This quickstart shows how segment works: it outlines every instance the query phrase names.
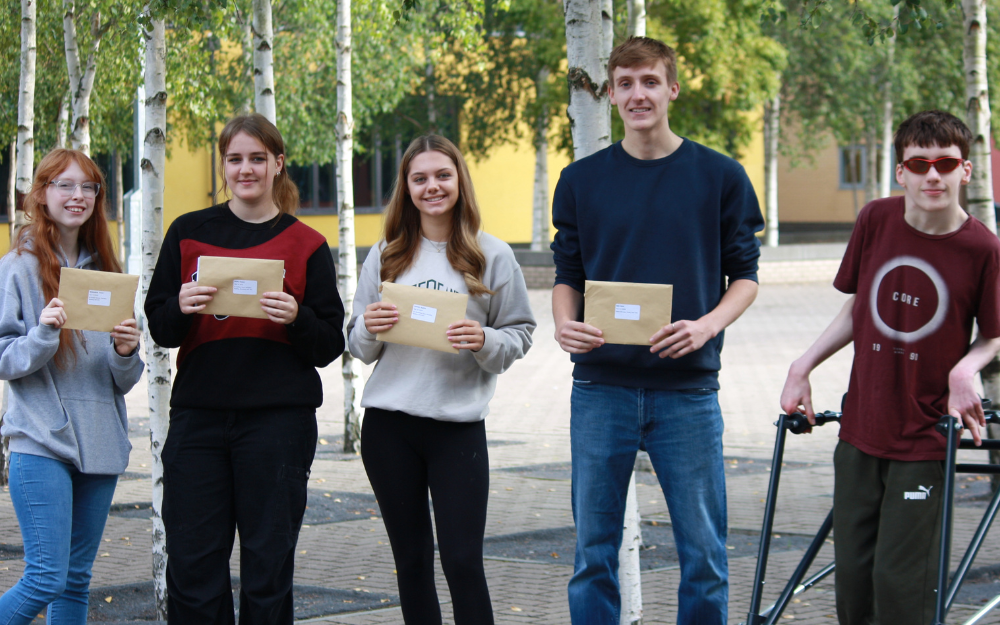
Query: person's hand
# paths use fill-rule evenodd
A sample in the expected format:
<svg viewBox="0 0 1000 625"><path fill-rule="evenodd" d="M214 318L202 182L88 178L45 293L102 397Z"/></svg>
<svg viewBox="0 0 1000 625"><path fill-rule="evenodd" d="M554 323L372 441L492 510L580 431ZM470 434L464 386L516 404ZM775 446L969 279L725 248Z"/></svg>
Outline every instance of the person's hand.
<svg viewBox="0 0 1000 625"><path fill-rule="evenodd" d="M192 281L182 285L179 295L179 306L183 314L192 314L200 312L213 299L212 294L217 291L217 287L205 286L199 286L196 282Z"/></svg>
<svg viewBox="0 0 1000 625"><path fill-rule="evenodd" d="M698 350L709 340L715 336L707 321L700 319L698 320L680 320L663 327L650 338L652 345L650 349L651 353L659 353L660 358L668 357L676 359Z"/></svg>
<svg viewBox="0 0 1000 625"><path fill-rule="evenodd" d="M483 347L485 340L485 334L479 322L474 320L465 319L449 325L447 333L448 340L451 341L453 347L457 349L468 349L474 351L478 351Z"/></svg>
<svg viewBox="0 0 1000 625"><path fill-rule="evenodd" d="M394 324L398 322L398 312L396 306L391 304L385 303L379 301L368 305L363 316L366 329L372 334L376 334L387 331L392 328Z"/></svg>
<svg viewBox="0 0 1000 625"><path fill-rule="evenodd" d="M780 396L780 405L785 414L790 415L796 412L805 414L810 424L815 426L815 414L811 400L811 386L808 375L796 370L794 362L790 369Z"/></svg>
<svg viewBox="0 0 1000 625"><path fill-rule="evenodd" d="M953 372L949 377L948 413L961 421L965 428L969 430L976 446L981 446L981 431L986 425L985 415L982 406L982 402L975 390L972 376L958 375Z"/></svg>
<svg viewBox="0 0 1000 625"><path fill-rule="evenodd" d="M294 322L297 317L299 308L296 300L290 294L283 292L264 292L260 301L262 309L271 321L286 325Z"/></svg>
<svg viewBox="0 0 1000 625"><path fill-rule="evenodd" d="M129 355L135 350L139 343L140 333L135 319L126 319L114 328L111 335L114 340L114 346L117 353L124 357Z"/></svg>
<svg viewBox="0 0 1000 625"><path fill-rule="evenodd" d="M67 319L63 303L57 298L53 298L42 311L39 318L39 323L55 327L57 329L61 329Z"/></svg>
<svg viewBox="0 0 1000 625"><path fill-rule="evenodd" d="M602 346L605 342L602 336L602 331L591 325L575 321L566 321L556 329L555 338L563 350L572 354L578 354L587 353Z"/></svg>

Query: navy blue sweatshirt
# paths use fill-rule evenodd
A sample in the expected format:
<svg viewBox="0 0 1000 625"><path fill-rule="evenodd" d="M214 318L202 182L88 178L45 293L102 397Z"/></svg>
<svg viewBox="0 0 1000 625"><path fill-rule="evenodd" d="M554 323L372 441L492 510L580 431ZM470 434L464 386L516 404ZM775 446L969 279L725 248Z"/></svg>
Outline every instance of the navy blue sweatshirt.
<svg viewBox="0 0 1000 625"><path fill-rule="evenodd" d="M673 285L672 321L698 319L718 306L728 282L740 279L756 280L760 245L754 234L764 227L756 194L742 166L732 159L686 138L676 151L663 159L641 160L630 156L618 143L569 165L562 173L553 199L553 222L558 231L552 244L556 269L556 284L565 284L583 293L586 280L666 284ZM586 354L573 355L575 379L631 387L663 389L717 388L723 337L722 332L699 350L678 359L660 358L643 346L607 344Z"/></svg>
<svg viewBox="0 0 1000 625"><path fill-rule="evenodd" d="M315 367L324 367L343 353L345 345L343 330L344 308L338 292L333 258L324 236L287 214L264 223L248 223L235 216L226 203L183 215L171 224L163 243L144 306L151 335L161 347L180 347L177 358L178 372L172 388L171 407L229 410L296 406L319 407L323 401L322 383ZM199 256L283 259L285 268L284 291L292 295L300 306L294 323L283 326L270 320L181 313L178 296L182 284L195 279Z"/></svg>

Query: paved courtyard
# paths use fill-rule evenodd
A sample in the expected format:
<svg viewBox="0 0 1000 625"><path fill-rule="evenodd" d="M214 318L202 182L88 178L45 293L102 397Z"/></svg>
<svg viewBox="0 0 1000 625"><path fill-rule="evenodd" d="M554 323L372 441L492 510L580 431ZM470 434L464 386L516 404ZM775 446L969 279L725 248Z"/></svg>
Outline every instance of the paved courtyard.
<svg viewBox="0 0 1000 625"><path fill-rule="evenodd" d="M487 422L491 470L486 566L497 623L569 623L565 588L572 571L572 524L569 472L569 401L572 363L554 342L548 291L536 290L530 293L539 324L533 348L526 358L501 377ZM842 306L845 297L826 284L763 285L754 307L726 333L720 396L725 417L731 561L730 624L744 621L748 609L774 436L780 389L790 361L803 351ZM302 622L365 625L401 622L391 552L360 458L340 453L342 390L338 362L322 371L327 399L319 414L321 439L310 480L310 506L296 554L296 584L307 592L336 591L336 609ZM828 426L789 440L775 529L776 538L765 605L772 601L800 558L806 542L826 516L832 501L832 456L837 426ZM148 435L145 431L145 382L127 398L133 419L131 464L116 493L115 504L94 569L93 587L108 593L102 600L109 606L122 599L112 587L150 580L150 523L145 509L150 499ZM675 623L678 573L671 555L670 520L654 476L640 473L637 490L646 539L643 574L644 624ZM17 552L21 539L8 494L0 496L0 591L17 581L23 565ZM849 348L820 367L812 378L817 409L838 409L847 382L851 356ZM836 623L831 578L796 599L781 621L814 625ZM984 509L984 503L969 496L956 509L955 551L962 552ZM962 623L983 599L967 592L952 612L948 622ZM1000 564L1000 542L989 536L974 567ZM440 573L438 587L447 623L451 616L447 585ZM983 481L964 481L960 492L979 493L986 487ZM817 561L817 567L832 561L832 547L827 543ZM233 575L238 575L238 547L233 554ZM981 596L990 591L988 584L976 584ZM980 622L1000 623L1000 613Z"/></svg>

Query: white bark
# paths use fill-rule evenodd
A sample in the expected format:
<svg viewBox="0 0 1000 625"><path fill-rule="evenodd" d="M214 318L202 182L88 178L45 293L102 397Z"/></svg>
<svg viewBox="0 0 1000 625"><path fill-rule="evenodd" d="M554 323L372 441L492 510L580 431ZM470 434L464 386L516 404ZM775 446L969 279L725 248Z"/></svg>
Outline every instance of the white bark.
<svg viewBox="0 0 1000 625"><path fill-rule="evenodd" d="M646 36L646 15L645 0L627 0L627 32L628 36Z"/></svg>
<svg viewBox="0 0 1000 625"><path fill-rule="evenodd" d="M865 161L863 165L865 169L864 184L865 203L867 204L877 198L878 188L878 147L877 145L878 133L874 126L868 126L865 131L866 137Z"/></svg>
<svg viewBox="0 0 1000 625"><path fill-rule="evenodd" d="M890 197L891 192L891 183L894 177L893 158L893 86L892 75L894 68L894 53L896 38L895 33L887 43L886 79L883 85L883 106L881 152L881 159L879 177L879 185L878 198ZM898 17L899 5L895 5L894 10L894 17Z"/></svg>
<svg viewBox="0 0 1000 625"><path fill-rule="evenodd" d="M124 206L123 173L123 165L120 150L115 149L113 153L113 172L115 183L114 206L115 206L119 261L124 271L126 260Z"/></svg>
<svg viewBox="0 0 1000 625"><path fill-rule="evenodd" d="M435 67L429 49L425 48L426 61L425 70L426 94L426 100L428 116L428 126L429 132L434 133L438 132L435 98L436 94L435 79Z"/></svg>
<svg viewBox="0 0 1000 625"><path fill-rule="evenodd" d="M578 160L611 144L611 126L610 103L606 70L612 42L612 9L611 0L564 0L567 47L568 73L570 100L567 112L570 121L574 147L574 159Z"/></svg>
<svg viewBox="0 0 1000 625"><path fill-rule="evenodd" d="M17 151L16 147L17 143L16 139L10 143L8 162L8 172L7 191L6 206L9 223L13 223L15 218L14 214L16 209L16 192L15 188L16 178L16 169L15 164Z"/></svg>
<svg viewBox="0 0 1000 625"><path fill-rule="evenodd" d="M145 103L145 131L141 164L143 213L142 226L142 293L145 300L163 237L163 213L167 107L165 25L162 19L153 19L150 30L144 31L145 55L144 84L147 97ZM163 473L162 450L168 434L171 373L169 350L156 344L149 333L149 325L144 323L143 341L145 346L149 407L150 438L152 458L152 507L153 517L152 556L153 574L157 619L166 620L166 591L165 574L167 559L165 547L165 532L161 515L163 492Z"/></svg>
<svg viewBox="0 0 1000 625"><path fill-rule="evenodd" d="M564 0L570 101L567 112L570 121L574 147L574 159L579 160L611 144L611 118L607 76L607 66L613 42L612 0ZM630 529L624 536L620 553L619 580L622 602L622 614L641 613L641 582L638 561L625 567L623 556L627 546L642 542L634 490L630 489L627 510L632 510L633 518L626 521L626 527Z"/></svg>
<svg viewBox="0 0 1000 625"><path fill-rule="evenodd" d="M967 204L968 212L989 227L992 231L996 231L996 222L993 204L990 144L991 127L986 58L987 26L986 0L963 0L965 36L963 55L966 84L967 115L966 122L972 132L973 138L969 158L973 164L972 180L966 187Z"/></svg>
<svg viewBox="0 0 1000 625"><path fill-rule="evenodd" d="M255 106L256 111L276 125L275 87L273 69L273 34L271 0L253 0L253 21L252 25L253 39L253 47Z"/></svg>
<svg viewBox="0 0 1000 625"><path fill-rule="evenodd" d="M22 197L30 191L33 175L34 141L33 131L34 119L36 36L36 0L22 0L21 33L21 63L18 98L18 117L15 189ZM18 211L11 229L12 239L19 220L23 226L23 211Z"/></svg>
<svg viewBox="0 0 1000 625"><path fill-rule="evenodd" d="M71 104L71 98L70 93L69 90L61 101L57 120L56 143L56 147L64 149L67 145L67 141L69 133L69 119Z"/></svg>
<svg viewBox="0 0 1000 625"><path fill-rule="evenodd" d="M779 243L778 169L778 155L780 131L780 92L765 107L764 120L765 166L766 245L770 247L777 247Z"/></svg>
<svg viewBox="0 0 1000 625"><path fill-rule="evenodd" d="M337 197L339 222L338 288L345 306L346 320L351 317L357 283L357 262L355 240L353 179L352 159L354 122L352 108L352 45L351 0L339 0L337 7L337 100L338 110L336 124L337 147L336 154ZM342 356L342 372L344 384L344 452L355 453L360 452L360 442L362 411L360 404L364 384L360 363L346 349Z"/></svg>
<svg viewBox="0 0 1000 625"><path fill-rule="evenodd" d="M548 146L547 136L549 123L547 110L544 106L544 100L547 82L550 72L548 68L542 67L539 71L535 81L536 89L536 99L543 104L541 112L537 121L535 137L535 154L536 158L533 197L533 225L531 250L536 251L542 251L546 248L549 241L549 197L548 168L547 156Z"/></svg>
<svg viewBox="0 0 1000 625"><path fill-rule="evenodd" d="M623 532L623 539L619 554L619 577L621 601L621 609L619 625L632 625L641 624L643 615L640 570L640 552L642 545L639 511L637 501L635 473L633 470L628 487Z"/></svg>
<svg viewBox="0 0 1000 625"><path fill-rule="evenodd" d="M92 38L85 68L81 68L75 22L75 7L74 0L63 0L64 14L63 22L65 51L72 103L72 132L70 142L72 148L80 150L89 155L90 151L89 107L97 66L97 55L101 38L103 34L100 24L100 13L95 10L91 22Z"/></svg>

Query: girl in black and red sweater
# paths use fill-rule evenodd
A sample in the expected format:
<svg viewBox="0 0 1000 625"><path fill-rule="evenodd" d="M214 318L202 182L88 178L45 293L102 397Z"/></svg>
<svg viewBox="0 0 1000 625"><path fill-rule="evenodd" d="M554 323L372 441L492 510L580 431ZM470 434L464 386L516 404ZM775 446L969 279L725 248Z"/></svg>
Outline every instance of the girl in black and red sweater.
<svg viewBox="0 0 1000 625"><path fill-rule="evenodd" d="M292 216L298 205L298 192L285 171L285 150L279 131L258 113L232 119L219 136L219 151L230 201L178 217L167 232L144 305L152 337L160 346L180 348L171 400L170 431L162 453L164 468L163 512L169 556L167 571L169 623L234 623L229 561L237 527L240 535L241 561L240 622L291 624L294 549L306 505L306 485L317 441L316 408L322 404L322 386L316 368L328 365L344 351L344 309L337 288L333 258L324 237ZM197 284L197 266L200 255L284 260L284 291L261 293L260 305L268 319L222 317L200 314L217 289Z"/></svg>

